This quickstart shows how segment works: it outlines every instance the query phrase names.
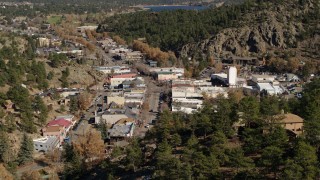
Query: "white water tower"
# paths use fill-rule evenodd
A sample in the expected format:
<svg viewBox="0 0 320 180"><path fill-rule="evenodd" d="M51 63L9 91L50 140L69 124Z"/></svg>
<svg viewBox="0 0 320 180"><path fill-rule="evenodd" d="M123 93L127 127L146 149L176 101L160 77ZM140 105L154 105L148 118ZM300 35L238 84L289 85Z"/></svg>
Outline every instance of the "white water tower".
<svg viewBox="0 0 320 180"><path fill-rule="evenodd" d="M231 66L230 68L229 66L227 77L229 86L236 86L237 80L237 68L233 66Z"/></svg>

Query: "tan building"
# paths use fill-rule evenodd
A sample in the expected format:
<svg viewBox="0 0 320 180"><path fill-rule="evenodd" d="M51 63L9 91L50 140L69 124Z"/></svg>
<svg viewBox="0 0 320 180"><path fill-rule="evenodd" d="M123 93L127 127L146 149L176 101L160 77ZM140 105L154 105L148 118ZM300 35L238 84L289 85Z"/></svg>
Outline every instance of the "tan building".
<svg viewBox="0 0 320 180"><path fill-rule="evenodd" d="M125 102L125 98L120 96L108 96L107 99L107 103L108 105L113 102L114 102L119 105L122 106L123 106Z"/></svg>
<svg viewBox="0 0 320 180"><path fill-rule="evenodd" d="M59 141L59 143L63 142L63 141L66 136L65 130L64 126L50 126L42 129L43 135L45 137L51 137L49 136L57 137Z"/></svg>
<svg viewBox="0 0 320 180"><path fill-rule="evenodd" d="M178 79L178 75L174 73L168 72L158 72L157 76L157 80L160 81L165 81Z"/></svg>
<svg viewBox="0 0 320 180"><path fill-rule="evenodd" d="M282 114L278 116L281 120L280 120L279 124L281 124L281 126L297 135L299 135L303 133L303 128L304 120L300 117L294 114L288 113L286 114Z"/></svg>

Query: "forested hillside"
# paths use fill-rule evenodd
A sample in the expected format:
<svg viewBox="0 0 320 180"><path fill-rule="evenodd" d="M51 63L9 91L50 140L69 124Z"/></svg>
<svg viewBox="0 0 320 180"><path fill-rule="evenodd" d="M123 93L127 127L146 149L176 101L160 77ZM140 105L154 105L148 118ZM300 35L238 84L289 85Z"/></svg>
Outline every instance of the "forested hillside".
<svg viewBox="0 0 320 180"><path fill-rule="evenodd" d="M192 3L197 4L203 1L197 0L193 1L183 0L133 0L135 1L129 0L92 0L88 1L84 0L30 0L29 3L33 3L31 7L30 4L25 4L17 6L12 5L5 8L0 8L0 13L4 15L18 15L22 16L24 15L28 15L28 17L34 17L40 13L44 14L61 13L72 14L70 13L78 14L89 13L110 12L116 9L124 9L130 7L128 6L145 5L170 4L187 4ZM22 2L17 0L3 0L2 2Z"/></svg>
<svg viewBox="0 0 320 180"><path fill-rule="evenodd" d="M272 0L265 1L251 0L247 0L243 4L237 5L232 5L200 11L175 11L154 13L150 12L143 12L119 15L106 19L105 23L101 26L100 31L105 31L112 32L121 36L130 42L137 38L145 37L148 43L163 50L169 50L174 51L181 56L190 56L196 59L213 54L217 56L225 54L233 54L241 56L247 56L251 54L259 54L259 55L277 50L291 50L295 51L307 59L317 59L319 56L319 41L312 41L311 39L319 40L320 5L318 0L303 1L301 0L284 0L280 1Z"/></svg>

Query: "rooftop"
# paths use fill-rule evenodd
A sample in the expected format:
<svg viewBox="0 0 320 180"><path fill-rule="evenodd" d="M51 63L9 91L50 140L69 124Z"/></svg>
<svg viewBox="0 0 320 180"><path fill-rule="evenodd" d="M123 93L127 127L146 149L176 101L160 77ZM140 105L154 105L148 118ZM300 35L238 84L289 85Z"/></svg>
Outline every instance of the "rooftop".
<svg viewBox="0 0 320 180"><path fill-rule="evenodd" d="M136 76L138 74L133 73L130 73L126 74L121 74L112 76L111 78L131 78Z"/></svg>
<svg viewBox="0 0 320 180"><path fill-rule="evenodd" d="M58 126L56 125L61 126L65 126L63 127L68 128L71 124L71 122L67 120L63 119L57 119L59 120L54 120L50 121L47 125L47 127L52 126Z"/></svg>
<svg viewBox="0 0 320 180"><path fill-rule="evenodd" d="M276 117L282 118L284 118L280 120L282 121L280 122L284 123L302 123L305 121L299 116L294 114L289 113L285 114L281 114Z"/></svg>
<svg viewBox="0 0 320 180"><path fill-rule="evenodd" d="M47 144L51 144L57 141L57 137L53 136L50 136L46 137L37 139L33 139L33 142L38 142Z"/></svg>
<svg viewBox="0 0 320 180"><path fill-rule="evenodd" d="M43 132L58 132L64 127L62 126L48 126L50 127L43 128Z"/></svg>

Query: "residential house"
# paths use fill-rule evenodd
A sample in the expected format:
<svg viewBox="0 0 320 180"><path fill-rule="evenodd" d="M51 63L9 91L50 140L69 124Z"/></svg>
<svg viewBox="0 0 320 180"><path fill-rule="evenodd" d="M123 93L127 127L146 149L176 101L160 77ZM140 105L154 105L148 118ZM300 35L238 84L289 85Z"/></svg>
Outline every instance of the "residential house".
<svg viewBox="0 0 320 180"><path fill-rule="evenodd" d="M127 118L129 117L125 114L103 114L100 119L99 121L95 122L96 124L103 123L111 125L114 124L121 119L126 118Z"/></svg>
<svg viewBox="0 0 320 180"><path fill-rule="evenodd" d="M135 127L134 123L134 119L130 118L125 118L120 120L115 124L113 125L111 129L108 130L108 135L110 139L122 139L129 138L133 136L133 132Z"/></svg>
<svg viewBox="0 0 320 180"><path fill-rule="evenodd" d="M48 126L42 129L42 133L44 137L56 137L58 139L59 143L60 144L61 144L66 136L66 131L64 126L57 125L55 126Z"/></svg>
<svg viewBox="0 0 320 180"><path fill-rule="evenodd" d="M278 123L277 121L276 123L281 125L282 127L298 136L299 134L300 136L303 132L303 130L304 120L299 116L294 114L288 113L286 114L282 114L275 117L279 119Z"/></svg>

